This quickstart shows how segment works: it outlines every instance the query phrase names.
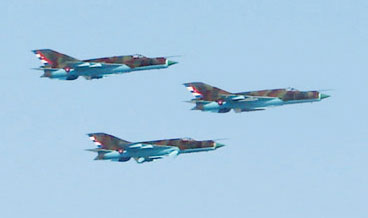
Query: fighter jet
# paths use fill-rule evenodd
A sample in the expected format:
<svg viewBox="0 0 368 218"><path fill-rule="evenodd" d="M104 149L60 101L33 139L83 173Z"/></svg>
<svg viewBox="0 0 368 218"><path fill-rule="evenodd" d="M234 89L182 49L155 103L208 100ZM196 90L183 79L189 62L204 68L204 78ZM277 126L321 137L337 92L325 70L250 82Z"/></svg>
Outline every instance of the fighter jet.
<svg viewBox="0 0 368 218"><path fill-rule="evenodd" d="M286 89L274 89L233 93L212 86L201 82L193 82L184 84L190 92L194 95L195 99L188 101L195 104L195 107L191 110L197 110L221 113L227 113L232 109L236 112L244 112L264 110L268 107L273 106L280 106L290 104L313 102L317 102L329 97L329 95L321 93L318 91L300 91L292 88Z"/></svg>
<svg viewBox="0 0 368 218"><path fill-rule="evenodd" d="M40 50L32 50L45 66L42 66L34 69L44 71L44 74L40 77L44 77L52 79L69 80L74 80L81 76L82 76L88 80L102 78L107 75L125 73L142 70L159 69L166 68L179 62L169 60L165 57L149 58L139 54L135 55L119 56L82 60L77 59L50 49L42 49Z"/></svg>
<svg viewBox="0 0 368 218"><path fill-rule="evenodd" d="M88 151L97 152L97 156L94 160L108 160L122 162L128 161L133 158L139 163L150 162L164 157L165 156L176 156L180 154L207 151L212 151L224 146L224 145L212 140L199 141L189 138L180 138L138 142L130 142L105 133L91 133L87 135L98 147L94 149L85 149Z"/></svg>

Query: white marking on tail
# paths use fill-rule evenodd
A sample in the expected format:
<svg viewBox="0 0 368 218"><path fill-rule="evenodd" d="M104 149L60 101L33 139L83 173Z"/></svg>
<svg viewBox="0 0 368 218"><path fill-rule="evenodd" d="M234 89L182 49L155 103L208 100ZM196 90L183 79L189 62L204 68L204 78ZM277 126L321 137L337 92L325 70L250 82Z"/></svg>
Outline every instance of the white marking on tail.
<svg viewBox="0 0 368 218"><path fill-rule="evenodd" d="M52 62L47 58L40 52L38 52L35 54L37 58L39 58L42 64L47 65L47 64L52 65Z"/></svg>
<svg viewBox="0 0 368 218"><path fill-rule="evenodd" d="M193 87L189 86L187 88L191 93L193 91Z"/></svg>
<svg viewBox="0 0 368 218"><path fill-rule="evenodd" d="M202 93L199 92L196 88L192 86L188 86L187 88L192 94L193 95L197 98L199 98L203 96Z"/></svg>

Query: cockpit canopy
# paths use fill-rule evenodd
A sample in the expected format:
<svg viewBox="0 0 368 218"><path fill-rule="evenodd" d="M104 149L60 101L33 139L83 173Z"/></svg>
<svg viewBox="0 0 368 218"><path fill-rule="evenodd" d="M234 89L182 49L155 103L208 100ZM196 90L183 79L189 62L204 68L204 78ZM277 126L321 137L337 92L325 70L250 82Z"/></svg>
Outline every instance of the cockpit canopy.
<svg viewBox="0 0 368 218"><path fill-rule="evenodd" d="M181 139L184 141L194 141L194 139L189 137L185 137Z"/></svg>
<svg viewBox="0 0 368 218"><path fill-rule="evenodd" d="M286 88L287 91L298 91L300 90L290 87Z"/></svg>
<svg viewBox="0 0 368 218"><path fill-rule="evenodd" d="M135 54L131 56L133 56L133 58L144 58L146 57L140 54Z"/></svg>

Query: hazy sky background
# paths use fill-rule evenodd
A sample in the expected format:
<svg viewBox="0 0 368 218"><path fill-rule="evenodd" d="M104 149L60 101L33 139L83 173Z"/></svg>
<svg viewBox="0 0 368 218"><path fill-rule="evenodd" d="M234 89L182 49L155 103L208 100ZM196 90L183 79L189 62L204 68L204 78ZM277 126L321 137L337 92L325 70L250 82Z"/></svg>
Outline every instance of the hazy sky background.
<svg viewBox="0 0 368 218"><path fill-rule="evenodd" d="M288 1L241 0L237 1L111 1L92 1L1 0L0 5L0 46L2 57L0 72L0 130L1 134L0 181L0 217L91 217L152 217L156 218L221 217L283 218L368 217L367 136L368 132L367 99L368 2L347 0L331 1L310 0ZM200 80L233 92L259 89L293 87L304 90L333 88L332 97L318 103L279 107L260 112L216 114L188 110L193 106L182 101L193 98L181 83ZM154 70L114 76L98 80L59 81L39 78L42 73L30 69L40 65L39 60L29 51L42 48L51 48L77 58L89 58L139 53L149 56L182 55L179 64L164 70ZM92 160L96 155L83 149L95 147L85 134L99 131L109 133L130 141L150 140L177 137L191 137L198 139L230 138L222 142L229 145L214 152L190 154L140 165L132 161L125 163Z"/></svg>

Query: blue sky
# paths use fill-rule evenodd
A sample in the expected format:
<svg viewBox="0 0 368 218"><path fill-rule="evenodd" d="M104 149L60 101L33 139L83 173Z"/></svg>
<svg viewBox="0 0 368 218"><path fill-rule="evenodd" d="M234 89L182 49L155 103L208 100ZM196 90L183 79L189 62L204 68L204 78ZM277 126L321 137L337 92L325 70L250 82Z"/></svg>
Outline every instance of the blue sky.
<svg viewBox="0 0 368 218"><path fill-rule="evenodd" d="M0 201L1 217L160 217L280 217L285 218L366 217L368 210L366 206L368 177L366 168L368 151L367 142L368 127L366 95L367 91L368 5L367 1L305 1L265 1L261 0L223 1L95 1L5 1L0 2L0 12L2 64L0 71L0 125L2 154L0 160ZM192 97L181 83L191 81L203 81L233 92L268 88L293 87L304 90L333 88L332 97L319 103L295 105L269 109L261 112L216 114L190 111L191 105L182 102ZM30 70L41 64L30 51L38 48L51 48L80 59L116 55L140 53L148 56L181 55L180 63L168 69L139 72L91 81L80 79L69 82L39 78L41 72ZM169 158L152 163L139 165L134 162L120 163L92 160L95 155L83 150L94 147L85 133L103 131L131 141L150 140L177 137L192 137L196 139L230 138L223 142L229 145L214 152L182 155L175 159Z"/></svg>

